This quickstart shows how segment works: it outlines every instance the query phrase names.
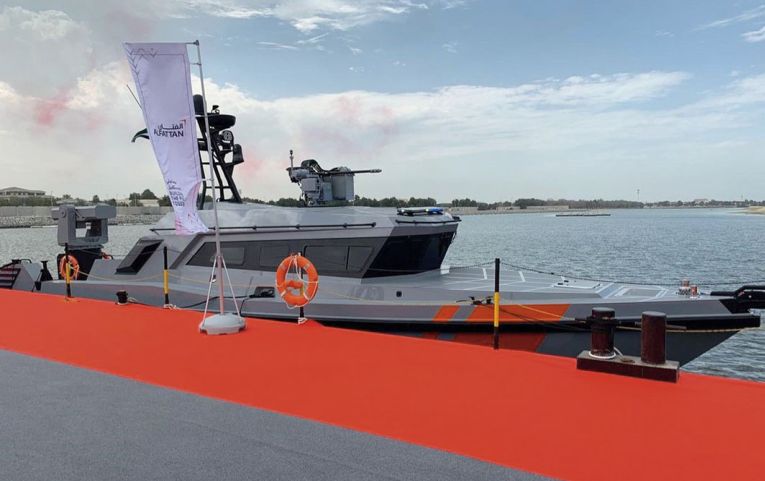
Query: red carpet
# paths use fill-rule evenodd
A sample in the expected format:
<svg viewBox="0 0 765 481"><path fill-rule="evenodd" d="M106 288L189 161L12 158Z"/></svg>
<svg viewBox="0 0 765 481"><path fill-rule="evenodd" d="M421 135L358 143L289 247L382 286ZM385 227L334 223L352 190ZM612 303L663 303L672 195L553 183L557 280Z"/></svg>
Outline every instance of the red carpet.
<svg viewBox="0 0 765 481"><path fill-rule="evenodd" d="M436 448L555 477L580 480L709 479L763 479L765 464L761 443L765 437L765 385L683 373L677 385L577 371L574 360L446 342L326 328L314 323L298 325L250 319L246 332L232 336L209 337L197 333L200 313L135 306L118 307L111 303L78 299L74 303L49 295L0 291L0 347L162 386L329 423Z"/></svg>

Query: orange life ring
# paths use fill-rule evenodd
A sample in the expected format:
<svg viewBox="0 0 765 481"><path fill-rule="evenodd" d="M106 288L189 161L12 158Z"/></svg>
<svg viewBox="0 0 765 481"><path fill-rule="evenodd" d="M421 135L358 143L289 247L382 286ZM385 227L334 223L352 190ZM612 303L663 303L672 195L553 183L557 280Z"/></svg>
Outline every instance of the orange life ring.
<svg viewBox="0 0 765 481"><path fill-rule="evenodd" d="M74 280L78 279L80 269L79 264L77 260L72 254L62 256L59 263L59 273L62 279L66 279L66 259L68 258L71 269L71 279Z"/></svg>
<svg viewBox="0 0 765 481"><path fill-rule="evenodd" d="M280 263L276 271L276 287L280 295L289 307L301 307L307 305L316 295L318 288L318 273L314 265L306 258L299 254L295 254L287 257ZM302 270L308 277L307 281L300 279L287 279L287 275L293 266L297 274ZM292 290L297 290L299 293L293 293Z"/></svg>

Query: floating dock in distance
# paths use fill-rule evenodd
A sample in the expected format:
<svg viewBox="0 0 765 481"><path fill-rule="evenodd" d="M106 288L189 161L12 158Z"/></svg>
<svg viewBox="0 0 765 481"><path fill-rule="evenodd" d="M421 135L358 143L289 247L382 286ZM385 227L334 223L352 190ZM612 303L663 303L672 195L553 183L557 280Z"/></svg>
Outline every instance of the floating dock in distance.
<svg viewBox="0 0 765 481"><path fill-rule="evenodd" d="M577 370L575 360L531 353L325 327L310 322L303 325L250 319L246 330L234 336L205 336L198 333L200 313L81 299L67 301L58 296L0 290L0 340L3 390L0 394L0 445L5 461L0 464L0 479L18 479L23 472L59 479L151 478L218 479L480 479L661 480L701 479L760 480L765 469L761 443L765 425L765 384L684 373L676 384Z"/></svg>
<svg viewBox="0 0 765 481"><path fill-rule="evenodd" d="M558 217L596 217L611 216L611 214L606 212L568 212L564 213L559 213L554 216Z"/></svg>

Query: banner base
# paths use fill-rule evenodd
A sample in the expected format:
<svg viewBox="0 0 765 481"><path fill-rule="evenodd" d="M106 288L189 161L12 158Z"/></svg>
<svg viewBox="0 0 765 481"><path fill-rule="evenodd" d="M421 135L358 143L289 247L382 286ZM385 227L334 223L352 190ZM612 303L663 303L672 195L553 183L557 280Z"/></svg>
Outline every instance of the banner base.
<svg viewBox="0 0 765 481"><path fill-rule="evenodd" d="M200 332L210 335L234 334L246 328L246 324L243 318L233 313L226 313L224 314L217 314L206 318L200 323L199 328Z"/></svg>

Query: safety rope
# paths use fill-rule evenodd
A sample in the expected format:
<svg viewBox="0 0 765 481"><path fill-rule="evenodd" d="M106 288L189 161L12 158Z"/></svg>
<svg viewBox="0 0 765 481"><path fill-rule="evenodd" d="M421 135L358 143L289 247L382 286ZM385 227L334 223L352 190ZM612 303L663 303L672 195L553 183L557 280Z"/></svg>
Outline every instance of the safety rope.
<svg viewBox="0 0 765 481"><path fill-rule="evenodd" d="M594 282L618 284L626 284L646 286L657 286L661 287L672 286L678 286L678 280L662 282L649 282L637 280L628 280L610 279L575 275L537 269L525 266L509 263L504 261L500 261L501 264L522 271L527 271L547 275L551 275L568 279L589 281ZM716 286L735 285L758 284L765 283L765 280L749 281L710 281L704 280L702 281L693 281L694 284L700 286Z"/></svg>
<svg viewBox="0 0 765 481"><path fill-rule="evenodd" d="M524 271L556 276L568 279L605 283L626 284L648 286L675 286L677 282L662 283L599 278L573 275L553 272L507 262L501 261L501 265ZM547 326L556 325L561 321L574 322L582 320L546 311L542 309L526 304L512 303L500 307L500 312L521 318L525 317L515 312L509 311L507 306L528 310L550 318L550 321L541 321L529 318L523 319L524 322L543 324ZM428 306L436 304L432 301L381 300L362 297L334 290L325 286L322 291L335 297L372 304L385 305L398 305L402 304ZM444 266L450 271L478 268L493 265L495 261L488 261L479 263L457 266ZM697 285L739 285L765 283L765 281L735 281L725 282L696 282ZM201 285L208 285L209 281L201 281L169 271L168 276L183 282ZM163 279L164 271L156 274L142 277L130 277L130 283ZM114 281L113 277L103 277L84 271L79 271L90 279L105 281ZM231 283L229 287L248 290L252 287L252 281L248 285ZM290 271L294 268L296 273L299 272L296 259L292 259ZM379 269L384 271L405 273L410 271L405 270ZM703 332L733 332L738 330L709 330ZM627 326L618 326L624 330L639 330L639 328L631 328ZM189 308L204 303L202 302L179 308ZM301 280L309 285L319 281ZM183 252L168 247L168 251ZM249 298L244 294L243 305ZM458 300L454 303L467 302ZM567 325L568 329L576 326ZM674 332L671 328L668 332ZM589 330L584 327L583 331Z"/></svg>

